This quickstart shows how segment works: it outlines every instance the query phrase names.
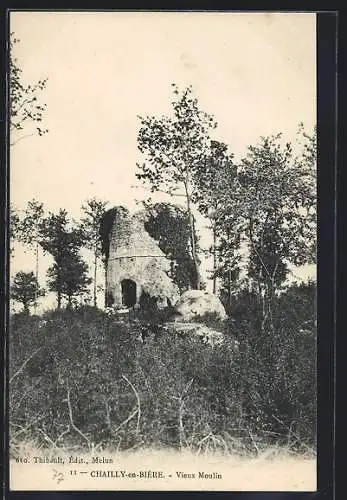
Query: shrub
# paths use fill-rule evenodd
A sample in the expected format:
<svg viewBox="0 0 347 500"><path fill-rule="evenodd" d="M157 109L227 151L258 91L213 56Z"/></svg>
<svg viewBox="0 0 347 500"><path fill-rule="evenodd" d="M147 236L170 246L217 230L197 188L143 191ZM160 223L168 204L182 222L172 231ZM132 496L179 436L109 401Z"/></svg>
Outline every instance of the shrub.
<svg viewBox="0 0 347 500"><path fill-rule="evenodd" d="M286 443L295 448L314 445L315 435L315 328L302 335L300 323L309 321L307 302L300 313L292 313L292 304L297 292L292 290L278 300L274 334L260 331L252 309L242 308L228 326L229 330L223 343L212 348L196 337L168 334L159 321L150 322L147 318L131 317L123 320L108 316L102 311L89 307L73 310L51 311L42 317L14 315L10 323L10 422L12 446L20 439L35 439L45 444L90 446L95 443L102 447L125 449L143 446L189 447L196 450L211 445L228 449L237 441L242 443L242 449L255 451L260 446L276 443ZM236 336L239 342L237 349L233 340Z"/></svg>
<svg viewBox="0 0 347 500"><path fill-rule="evenodd" d="M240 374L242 379L243 393L241 397L244 402L245 418L252 432L271 436L278 441L288 443L295 449L315 448L316 432L316 340L315 313L315 283L294 285L276 299L274 306L273 330L260 328L261 318L255 295L245 293L241 297L229 322L229 333L235 335L240 343L240 361L244 369Z"/></svg>

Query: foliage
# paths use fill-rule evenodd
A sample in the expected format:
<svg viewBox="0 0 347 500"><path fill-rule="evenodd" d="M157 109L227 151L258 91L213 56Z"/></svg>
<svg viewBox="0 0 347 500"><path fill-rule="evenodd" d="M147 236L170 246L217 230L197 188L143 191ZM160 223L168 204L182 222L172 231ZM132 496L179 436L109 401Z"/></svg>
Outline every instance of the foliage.
<svg viewBox="0 0 347 500"><path fill-rule="evenodd" d="M68 297L69 305L74 295L79 295L84 292L87 284L90 284L91 280L86 277L87 267L82 261L78 253L84 242L84 234L81 228L72 224L67 215L66 211L61 209L58 214L51 213L44 221L42 225L42 237L40 244L45 251L51 254L54 260L54 264L48 269L47 274L49 278L49 284L50 290L57 292L57 300L58 308L61 308L61 300L64 295Z"/></svg>
<svg viewBox="0 0 347 500"><path fill-rule="evenodd" d="M93 296L94 306L97 307L97 272L98 260L101 256L102 246L100 235L100 227L101 221L105 213L108 202L103 201L95 198L92 198L87 200L85 204L82 207L82 212L84 215L81 220L81 225L85 240L85 246L93 252L94 260L94 272L93 285L94 283Z"/></svg>
<svg viewBox="0 0 347 500"><path fill-rule="evenodd" d="M251 250L249 263L248 276L261 283L271 283L278 288L285 280L288 272L288 267L282 256L282 233L278 225L278 221L273 214L269 215L260 241L255 241Z"/></svg>
<svg viewBox="0 0 347 500"><path fill-rule="evenodd" d="M96 199L97 198L92 198L87 200L85 204L82 205L82 210L83 216L81 220L81 225L84 232L85 238L85 243L86 247L93 251L99 258L101 254L100 224L106 211L106 207L108 202Z"/></svg>
<svg viewBox="0 0 347 500"><path fill-rule="evenodd" d="M48 217L44 220L42 227L42 238L40 242L45 251L50 253L52 255L59 265L63 263L64 252L69 252L73 253L79 250L84 241L84 235L82 231L79 227L73 225L69 219L66 210L60 208L58 214L50 213Z"/></svg>
<svg viewBox="0 0 347 500"><path fill-rule="evenodd" d="M19 43L19 39L15 37L14 33L10 33L10 49L9 53L10 67L9 75L10 79L9 93L10 95L10 121L11 147L23 139L36 133L41 136L49 131L41 126L44 112L46 108L46 104L40 104L38 100L38 93L43 91L46 87L47 79L40 79L37 83L26 85L23 80L22 73L22 69L19 67L17 59L14 57L15 45ZM28 125L32 131L23 135L20 135Z"/></svg>
<svg viewBox="0 0 347 500"><path fill-rule="evenodd" d="M233 155L228 150L228 146L223 142L212 140L210 146L208 153L204 159L200 168L194 171L194 183L196 187L193 199L197 205L199 212L209 219L213 237L213 245L208 249L207 253L213 256L213 269L212 273L213 285L213 292L216 293L217 289L217 278L223 277L226 272L234 271L236 265L235 260L238 237L231 241L225 229L221 229L221 223L218 219L219 213L222 207L223 199L227 193L232 193L235 188L235 182L237 175L237 167L233 159Z"/></svg>
<svg viewBox="0 0 347 500"><path fill-rule="evenodd" d="M278 299L276 310L275 335L261 331L256 319L259 311L255 295L240 298L224 342L212 348L197 338L166 333L159 323L143 322L135 318L128 321L117 319L91 307L46 313L42 318L34 317L24 320L20 314L11 318L10 366L10 418L12 442L30 435L44 445L54 441L59 446L71 446L128 449L143 447L162 447L187 448L200 452L213 442L219 451L256 453L270 445L286 445L293 449L306 451L315 447L315 329L313 323L308 326L314 307L314 283L303 287L292 287ZM293 304L303 305L293 311ZM239 348L235 346L234 337L239 341Z"/></svg>
<svg viewBox="0 0 347 500"><path fill-rule="evenodd" d="M228 330L240 341L240 350L248 353L244 359L244 390L248 396L245 410L255 430L261 428L265 431L280 434L287 431L288 438L298 442L305 435L308 443L314 444L316 433L316 349L317 337L315 317L316 313L316 283L310 282L306 284L294 285L274 300L273 329L262 329L262 311L255 293L245 291L235 299Z"/></svg>
<svg viewBox="0 0 347 500"><path fill-rule="evenodd" d="M88 287L92 281L88 276L88 266L77 253L66 253L63 266L59 267L56 261L47 271L49 289L53 291L59 291L62 297L66 297L67 299L68 307L71 307L73 298L83 295L88 289Z"/></svg>
<svg viewBox="0 0 347 500"><path fill-rule="evenodd" d="M45 295L45 291L41 288L40 288L36 278L33 272L27 272L19 271L15 276L12 282L10 291L11 295L11 299L20 303L23 305L25 313L29 313L30 307L36 304L38 297Z"/></svg>
<svg viewBox="0 0 347 500"><path fill-rule="evenodd" d="M160 248L171 262L171 271L170 276L177 285L182 293L193 286L196 280L194 265L189 249L190 233L189 222L189 218L186 210L178 205L164 203L146 204L145 227L146 231L158 242Z"/></svg>
<svg viewBox="0 0 347 500"><path fill-rule="evenodd" d="M138 148L145 156L148 162L138 166L137 178L149 184L152 192L162 191L172 196L183 196L186 203L189 220L191 252L196 272L196 279L195 288L200 288L200 277L198 251L195 236L195 227L192 210L192 204L194 193L194 172L201 167L209 146L209 133L216 125L212 116L200 110L198 106L198 100L193 95L192 88L188 87L181 91L173 84L174 101L172 101L173 111L173 116L166 116L158 118L153 116L140 117L140 129L138 135Z"/></svg>
<svg viewBox="0 0 347 500"><path fill-rule="evenodd" d="M228 151L228 147L225 143L211 139L209 148L200 167L194 171L194 182L197 189L194 195L194 201L198 206L200 212L213 220L216 215L221 203L219 190L222 189L224 193L228 188L231 192L234 187L234 183L237 173L237 165L233 162L234 155Z"/></svg>
<svg viewBox="0 0 347 500"><path fill-rule="evenodd" d="M35 199L33 199L28 202L22 218L20 220L19 229L18 240L30 247L35 247L39 240L41 236L42 229L42 225L44 218L44 207L42 203Z"/></svg>
<svg viewBox="0 0 347 500"><path fill-rule="evenodd" d="M218 223L221 231L232 236L231 242L242 237L250 252L248 279L249 283L254 286L263 307L263 320L272 322L273 309L272 304L274 296L285 279L287 271L287 264L300 265L314 261L315 256L313 250L315 239L316 225L315 221L316 197L314 167L315 163L314 148L314 139L310 138L310 156L305 153L295 157L291 143L283 145L279 136L262 138L257 146L250 146L246 157L242 159L232 193L227 187L225 192L221 191L221 208L218 214Z"/></svg>
<svg viewBox="0 0 347 500"><path fill-rule="evenodd" d="M35 276L37 281L39 281L39 247L42 234L44 218L44 207L42 203L35 199L31 199L28 203L22 218L19 219L17 227L17 240L21 242L25 245L34 250L36 263L35 268Z"/></svg>
<svg viewBox="0 0 347 500"><path fill-rule="evenodd" d="M9 226L10 248L10 255L13 255L14 247L13 248L13 243L18 240L19 235L20 231L20 218L18 210L12 203L10 204L9 213L10 221Z"/></svg>
<svg viewBox="0 0 347 500"><path fill-rule="evenodd" d="M259 145L250 147L248 156L243 159L240 177L241 190L240 197L249 194L242 204L247 220L248 234L253 250L257 244L262 248L264 235L269 229L273 232L273 226L279 232L281 241L277 241L278 248L277 255L278 262L284 259L296 265L300 265L314 261L315 257L312 253L312 240L315 240L315 226L314 222L316 205L314 163L309 165L301 159L294 156L292 146L289 142L283 147L279 142L281 135L274 137L262 138ZM264 265L264 273L269 274Z"/></svg>

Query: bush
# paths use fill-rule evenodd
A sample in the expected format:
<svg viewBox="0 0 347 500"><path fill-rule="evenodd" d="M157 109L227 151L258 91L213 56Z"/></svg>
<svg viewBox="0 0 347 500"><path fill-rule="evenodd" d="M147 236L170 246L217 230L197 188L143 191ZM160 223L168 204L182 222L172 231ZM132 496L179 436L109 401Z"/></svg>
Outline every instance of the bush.
<svg viewBox="0 0 347 500"><path fill-rule="evenodd" d="M272 436L278 441L288 443L294 448L298 449L310 447L315 448L316 434L316 353L315 296L316 288L314 283L299 285L293 285L284 293L276 298L274 306L273 330L268 328L261 329L261 315L255 294L244 293L235 306L232 317L229 321L229 334L233 334L239 342L243 368L241 374L243 387L244 415L252 432Z"/></svg>
<svg viewBox="0 0 347 500"><path fill-rule="evenodd" d="M238 442L243 450L254 451L263 445L288 442L292 447L313 446L315 438L315 330L303 335L298 327L303 314L292 314L293 291L279 299L275 335L260 333L253 315L245 308L234 321L229 323L229 333L223 343L212 348L197 338L168 334L159 322L152 323L137 317L119 320L91 307L74 310L53 311L41 317L13 315L10 324L10 422L12 450L18 440L33 439L45 444L89 446L94 442L101 447L128 449L143 446L189 447L198 451L206 445L229 450ZM237 349L233 340L236 336L240 342Z"/></svg>

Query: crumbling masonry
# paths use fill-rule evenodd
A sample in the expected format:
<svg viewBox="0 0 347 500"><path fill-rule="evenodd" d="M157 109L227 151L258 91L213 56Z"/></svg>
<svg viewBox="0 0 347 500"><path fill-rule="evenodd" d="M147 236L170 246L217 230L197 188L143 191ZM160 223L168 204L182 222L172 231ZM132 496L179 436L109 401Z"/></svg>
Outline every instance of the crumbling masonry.
<svg viewBox="0 0 347 500"><path fill-rule="evenodd" d="M107 307L124 308L138 307L151 305L159 308L174 304L179 299L179 292L178 288L169 277L170 262L161 250L156 242L146 231L140 214L130 214L128 210L123 207L116 207L113 211L117 212L108 230L108 244L106 264L106 303Z"/></svg>

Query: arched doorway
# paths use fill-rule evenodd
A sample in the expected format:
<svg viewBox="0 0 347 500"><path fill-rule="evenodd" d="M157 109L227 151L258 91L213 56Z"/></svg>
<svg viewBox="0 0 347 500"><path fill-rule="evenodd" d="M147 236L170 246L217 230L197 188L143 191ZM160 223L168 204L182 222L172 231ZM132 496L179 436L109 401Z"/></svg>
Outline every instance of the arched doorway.
<svg viewBox="0 0 347 500"><path fill-rule="evenodd" d="M137 288L136 284L133 280L129 279L125 279L121 281L122 295L122 302L123 306L128 307L134 307L137 301Z"/></svg>

